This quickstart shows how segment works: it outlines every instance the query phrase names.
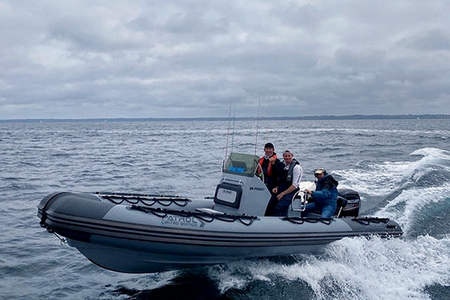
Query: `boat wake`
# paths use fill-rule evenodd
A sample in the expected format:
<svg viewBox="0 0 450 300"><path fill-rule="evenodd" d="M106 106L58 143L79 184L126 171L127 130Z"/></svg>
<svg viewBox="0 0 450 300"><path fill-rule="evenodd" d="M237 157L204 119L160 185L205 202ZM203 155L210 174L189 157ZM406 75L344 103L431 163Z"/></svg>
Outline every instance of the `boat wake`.
<svg viewBox="0 0 450 300"><path fill-rule="evenodd" d="M405 232L405 238L384 240L376 237L369 239L361 237L343 239L326 246L324 256L301 255L293 257L294 261L276 262L269 259L264 260L236 262L223 266L209 267L209 275L217 280L220 291L225 294L244 289L249 293L263 293L270 295L272 286L276 285L278 293L280 285L293 297L307 299L306 295L295 295L296 291L310 290L310 296L320 299L378 299L389 298L428 299L443 292L435 289L437 285L450 287L450 272L448 265L450 250L450 240L448 215L450 208L449 198L450 184L450 152L434 148L424 148L412 152L410 156L422 156L419 160L404 162L387 162L376 165L371 165L369 169L347 170L336 172L344 178L343 185L361 191L371 197L383 197L387 198L375 212L376 216L397 219Z"/></svg>
<svg viewBox="0 0 450 300"><path fill-rule="evenodd" d="M450 276L448 267L450 240L449 236L439 239L429 236L422 236L413 241L397 239L387 240L376 238L370 239L360 238L344 239L327 246L325 255L321 257L309 256L297 256L298 262L291 264L282 264L268 260L234 263L224 266L211 267L209 271L211 277L216 278L219 283L219 289L225 294L228 290L250 288L250 294L252 288L263 289L270 294L270 287L287 281L294 292L307 284L313 296L319 299L328 299L332 298L341 299L425 299L429 297L426 288L436 284L446 286L450 285ZM301 298L306 295L290 295Z"/></svg>
<svg viewBox="0 0 450 300"><path fill-rule="evenodd" d="M388 162L366 166L369 168L342 170L335 172L344 178L341 181L343 185L362 192L362 199L367 202L367 198L383 198L374 209L375 216L392 218L398 221L406 235L410 234L411 226L416 223L418 217L432 216L431 211L436 215L435 207L445 210L449 209L448 203L450 187L450 152L435 148L423 148L412 152L410 156L422 156L417 161L397 162ZM430 233L424 230L423 234ZM366 203L369 207L372 203Z"/></svg>
<svg viewBox="0 0 450 300"><path fill-rule="evenodd" d="M450 181L450 152L448 151L435 148L423 148L415 151L410 154L412 156L422 156L419 160L394 162L389 161L379 164L372 164L364 165L364 161L360 168L336 171L335 173L341 177L340 184L345 187L353 188L362 193L373 196L386 195L400 189L405 189L412 185L421 185L424 183L428 185L440 185L445 180Z"/></svg>
<svg viewBox="0 0 450 300"><path fill-rule="evenodd" d="M381 217L395 218L402 228L406 236L410 235L412 230L412 226L417 222L417 218L429 215L430 217L433 215L438 218L440 217L435 214L429 214L428 211L433 211L433 206L440 205L438 206L443 206L442 209L449 210L448 202L449 198L448 194L450 190L450 184L446 183L445 185L439 187L421 188L422 189L416 188L402 191L396 198L392 200L383 208L378 211L375 215ZM445 217L446 213L442 216Z"/></svg>

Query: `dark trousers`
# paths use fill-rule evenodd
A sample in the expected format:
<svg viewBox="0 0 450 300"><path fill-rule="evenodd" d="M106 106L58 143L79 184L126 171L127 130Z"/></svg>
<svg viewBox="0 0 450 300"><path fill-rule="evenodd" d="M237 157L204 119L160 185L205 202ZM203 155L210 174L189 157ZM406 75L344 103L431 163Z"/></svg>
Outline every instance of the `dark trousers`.
<svg viewBox="0 0 450 300"><path fill-rule="evenodd" d="M269 202L264 215L267 216L272 216L274 215L275 207L277 206L278 202L278 201L275 194L271 193L272 195Z"/></svg>
<svg viewBox="0 0 450 300"><path fill-rule="evenodd" d="M275 216L287 216L288 210L295 192L293 192L288 194L287 194L278 201L277 202L277 204L274 209L273 214ZM275 196L275 200L278 200L276 198Z"/></svg>
<svg viewBox="0 0 450 300"><path fill-rule="evenodd" d="M293 197L295 193L295 191L285 195L282 199L278 200L275 193L274 195L272 192L272 196L267 207L265 214L265 216L287 216L287 213ZM283 191L289 187L284 186L280 186L279 192Z"/></svg>

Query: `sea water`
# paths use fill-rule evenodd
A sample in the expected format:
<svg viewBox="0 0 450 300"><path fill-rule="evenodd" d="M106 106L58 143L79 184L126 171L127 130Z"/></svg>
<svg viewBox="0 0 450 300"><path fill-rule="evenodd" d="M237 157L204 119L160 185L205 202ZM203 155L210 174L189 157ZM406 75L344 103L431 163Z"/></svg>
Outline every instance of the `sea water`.
<svg viewBox="0 0 450 300"><path fill-rule="evenodd" d="M92 299L161 298L196 299L449 299L450 292L450 120L275 120L255 121L192 121L122 121L0 122L0 266L0 298ZM261 155L266 142L274 143L279 157L285 148L291 150L304 167L304 180L313 180L312 171L318 167L325 167L339 182L339 186L358 190L362 198L360 214L392 218L398 221L405 233L400 239L348 238L329 244L321 256L299 254L286 257L248 260L187 270L138 275L116 273L102 269L90 262L75 249L67 246L41 228L37 216L37 204L46 194L57 191L105 191L179 194L194 200L213 195L220 176L223 156L232 151Z"/></svg>

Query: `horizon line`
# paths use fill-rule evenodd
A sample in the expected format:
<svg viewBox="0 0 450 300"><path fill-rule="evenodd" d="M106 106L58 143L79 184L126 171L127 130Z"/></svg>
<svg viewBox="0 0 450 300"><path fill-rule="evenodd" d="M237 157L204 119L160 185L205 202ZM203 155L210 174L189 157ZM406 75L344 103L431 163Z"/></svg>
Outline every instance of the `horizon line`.
<svg viewBox="0 0 450 300"><path fill-rule="evenodd" d="M315 120L346 120L369 119L415 119L419 118L428 119L450 119L450 114L394 114L390 115L384 114L353 114L349 115L323 115L301 116L255 117L244 116L242 117L108 117L86 118L28 118L6 119L0 119L0 122L17 122L24 121L22 122L45 121L90 121L187 121L191 120L208 121L237 120Z"/></svg>

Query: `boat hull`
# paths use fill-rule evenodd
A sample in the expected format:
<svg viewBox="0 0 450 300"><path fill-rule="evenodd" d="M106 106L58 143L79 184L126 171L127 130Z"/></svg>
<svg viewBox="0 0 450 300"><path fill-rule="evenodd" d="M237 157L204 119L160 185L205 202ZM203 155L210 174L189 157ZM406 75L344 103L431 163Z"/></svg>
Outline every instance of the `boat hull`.
<svg viewBox="0 0 450 300"><path fill-rule="evenodd" d="M238 260L259 257L281 256L290 255L294 253L316 253L320 244L316 242L312 243L307 242L302 245L298 244L294 246L279 246L269 250L267 247L255 247L250 250L241 248L231 249L228 247L215 247L203 246L201 252L197 247L193 247L181 245L171 245L172 252L167 253L167 244L151 242L147 243L140 242L139 247L134 247L133 243L128 241L130 247L125 247L111 245L111 242L122 244L123 240L108 237L106 243L103 237L93 237L98 243L80 241L68 239L69 244L79 250L84 256L97 265L110 270L127 273L150 273L187 268L216 264L232 262Z"/></svg>
<svg viewBox="0 0 450 300"><path fill-rule="evenodd" d="M395 222L377 219L358 220L353 218L325 219L302 218L262 217L239 216L231 218L205 213L196 213L197 204L188 205L174 210L125 204L116 204L93 194L79 193L60 193L50 195L41 201L38 214L41 219L41 225L49 230L67 238L70 245L76 248L93 263L110 270L129 273L149 273L211 264L224 263L237 260L260 257L281 256L302 253L313 253L320 252L326 244L346 237L378 235L384 237L401 235L401 229Z"/></svg>

